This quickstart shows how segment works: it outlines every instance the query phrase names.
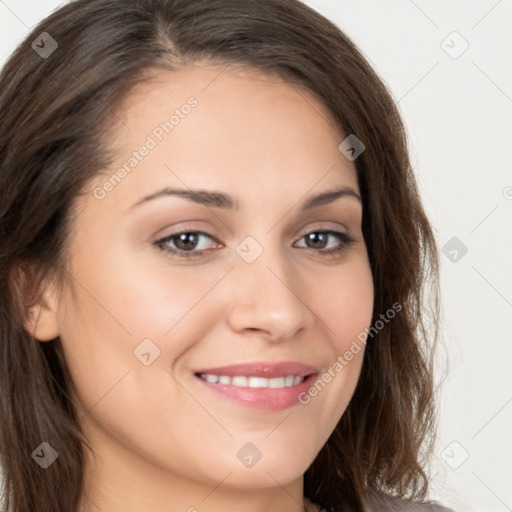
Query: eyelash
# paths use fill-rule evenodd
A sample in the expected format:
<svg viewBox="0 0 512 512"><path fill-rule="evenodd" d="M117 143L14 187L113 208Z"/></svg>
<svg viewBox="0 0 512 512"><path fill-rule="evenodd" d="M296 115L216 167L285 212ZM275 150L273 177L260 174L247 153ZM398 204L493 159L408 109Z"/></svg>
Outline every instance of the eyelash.
<svg viewBox="0 0 512 512"><path fill-rule="evenodd" d="M169 248L166 244L176 238L183 234L192 234L203 235L215 240L215 238L209 234L203 231L185 230L170 235L153 243L159 248L159 249L176 257L181 258L193 258L202 256L206 250L196 251L184 251L182 250ZM309 250L317 251L326 257L334 257L341 254L353 244L356 240L347 234L343 232L332 230L316 230L305 233L300 239L301 239L311 234L326 234L336 236L341 242L341 244L334 248L326 250L324 249L317 249L305 247L300 248L311 249Z"/></svg>

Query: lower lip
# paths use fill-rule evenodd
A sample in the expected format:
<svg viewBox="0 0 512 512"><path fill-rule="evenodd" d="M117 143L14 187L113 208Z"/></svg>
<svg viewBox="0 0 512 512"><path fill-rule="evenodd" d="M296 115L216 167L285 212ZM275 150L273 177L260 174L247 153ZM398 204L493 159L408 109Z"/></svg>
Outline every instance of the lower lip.
<svg viewBox="0 0 512 512"><path fill-rule="evenodd" d="M228 384L210 383L196 376L197 379L215 393L223 397L242 405L264 410L273 411L283 410L296 405L299 401L299 395L307 391L316 377L315 375L311 375L295 386L279 388L255 388L240 386L236 386Z"/></svg>

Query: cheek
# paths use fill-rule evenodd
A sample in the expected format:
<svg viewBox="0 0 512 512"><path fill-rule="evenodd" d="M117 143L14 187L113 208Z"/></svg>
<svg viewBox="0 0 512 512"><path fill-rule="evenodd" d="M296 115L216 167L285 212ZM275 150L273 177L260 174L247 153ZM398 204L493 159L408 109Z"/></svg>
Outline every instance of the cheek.
<svg viewBox="0 0 512 512"><path fill-rule="evenodd" d="M72 270L76 297L72 297L68 290L61 303L59 322L62 342L66 359L74 380L79 388L81 401L90 408L129 371L147 379L148 373L142 375L147 368L172 369L175 361L199 340L205 337L215 317L212 308L207 299L208 292L223 275L223 270L196 271L177 267L171 271L165 261L156 263L139 263L123 258L123 254L103 251L100 258L91 253L90 258L75 265Z"/></svg>
<svg viewBox="0 0 512 512"><path fill-rule="evenodd" d="M355 338L370 325L373 311L374 293L373 280L369 264L363 257L354 261L345 268L340 268L339 273L333 273L323 280L322 290L315 291L315 309L325 324L326 329L332 345L335 349L337 354L341 354L350 347L351 341Z"/></svg>
<svg viewBox="0 0 512 512"><path fill-rule="evenodd" d="M193 454L193 460L202 460L201 447L208 445L209 434L205 430L205 425L215 429L217 423L210 421L204 410L177 382L181 380L180 368L175 370L174 366L179 364L181 356L205 336L212 324L206 316L212 305L205 298L209 290L224 273L212 272L191 280L191 272L171 272L155 265L124 266L118 261L117 266L109 266L107 260L100 266L91 261L74 271L75 279L87 284L87 291L76 285L76 298L64 295L60 312L61 337L65 357L78 393L77 401L79 418L86 433L100 449L109 450L112 442L104 442L104 435L111 436L162 466L169 465L169 454L175 454L175 467L187 467L187 458ZM183 450L175 450L178 439ZM151 363L144 365L147 352ZM211 320L219 317L210 312ZM207 474L207 462L203 472Z"/></svg>
<svg viewBox="0 0 512 512"><path fill-rule="evenodd" d="M335 427L348 405L358 381L364 356L365 344L365 333L370 326L373 312L374 290L372 274L367 260L361 258L326 280L325 293L319 293L315 296L314 309L323 321L326 334L330 341L329 363L317 380L300 401L310 409L310 413L318 419L317 424L322 431L318 436L319 440L327 438Z"/></svg>

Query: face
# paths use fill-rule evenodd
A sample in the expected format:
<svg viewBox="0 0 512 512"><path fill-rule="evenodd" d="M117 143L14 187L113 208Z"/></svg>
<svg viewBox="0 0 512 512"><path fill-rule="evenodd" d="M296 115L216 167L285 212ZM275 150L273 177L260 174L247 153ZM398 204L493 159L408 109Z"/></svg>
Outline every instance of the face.
<svg viewBox="0 0 512 512"><path fill-rule="evenodd" d="M117 162L92 183L77 204L81 212L72 225L68 266L70 282L54 302L54 319L77 390L80 421L94 449L112 466L119 464L119 479L123 473L121 461L144 474L172 476L215 486L229 474L230 487L251 488L288 483L300 479L330 435L348 405L360 373L363 350L338 372L331 370L336 360L371 322L373 299L372 277L361 228L362 212L355 166L337 148L344 138L325 108L309 92L255 71L196 65L174 72L161 72L158 78L135 88L120 110L114 134ZM312 396L307 391L330 367L332 379ZM342 192L313 201L314 197L336 190Z"/></svg>

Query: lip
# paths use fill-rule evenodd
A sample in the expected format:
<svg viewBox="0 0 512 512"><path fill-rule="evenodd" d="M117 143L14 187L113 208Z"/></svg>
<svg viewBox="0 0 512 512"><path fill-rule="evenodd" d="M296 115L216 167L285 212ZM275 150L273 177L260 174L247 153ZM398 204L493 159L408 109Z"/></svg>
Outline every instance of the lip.
<svg viewBox="0 0 512 512"><path fill-rule="evenodd" d="M286 409L295 405L299 402L299 396L308 390L318 375L320 371L312 365L294 362L285 362L274 364L261 362L251 363L211 368L204 368L195 372L196 379L207 388L222 398L229 400L239 405L269 411L277 411ZM209 374L231 376L251 376L271 378L293 375L305 377L302 382L293 386L281 388L254 388L242 386L235 386L230 384L210 383L200 378L199 374Z"/></svg>

